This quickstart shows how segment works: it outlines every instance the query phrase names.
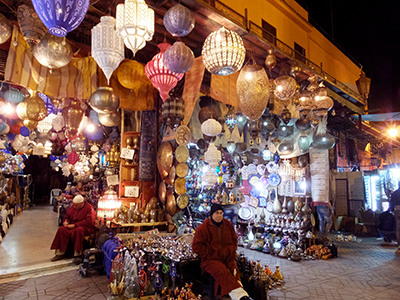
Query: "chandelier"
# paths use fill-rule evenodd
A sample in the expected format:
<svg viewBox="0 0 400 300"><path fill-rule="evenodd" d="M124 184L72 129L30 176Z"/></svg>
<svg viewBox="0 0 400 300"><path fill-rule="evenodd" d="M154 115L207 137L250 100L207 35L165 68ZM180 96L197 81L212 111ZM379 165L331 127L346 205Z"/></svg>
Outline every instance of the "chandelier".
<svg viewBox="0 0 400 300"><path fill-rule="evenodd" d="M182 5L178 3L178 4L170 8L165 14L163 20L164 25L167 30L171 35L181 37L185 36L190 33L193 29L195 25L195 19L193 15L189 9Z"/></svg>
<svg viewBox="0 0 400 300"><path fill-rule="evenodd" d="M115 19L110 16L104 16L100 18L100 23L95 26L92 30L92 55L95 60L99 66L103 71L107 79L108 85L112 74L119 65L124 58L124 46L123 39L116 34L115 27Z"/></svg>
<svg viewBox="0 0 400 300"><path fill-rule="evenodd" d="M217 31L211 33L205 40L202 50L203 63L209 72L216 75L229 75L239 70L242 66L244 62L246 51L241 37L235 32L223 27Z"/></svg>
<svg viewBox="0 0 400 300"><path fill-rule="evenodd" d="M160 48L160 52L154 56L152 60L147 63L145 67L145 73L148 78L151 82L153 86L159 90L161 99L165 102L168 97L169 91L176 86L177 82L183 78L184 74L182 73L175 73L171 71L164 65L163 61L163 57L165 52L171 45L167 43L162 43L157 46Z"/></svg>
<svg viewBox="0 0 400 300"><path fill-rule="evenodd" d="M84 18L88 9L90 0L71 0L67 1L63 0L32 0L32 3L38 16L43 23L49 30L50 34L57 36L62 37L66 36L68 32L72 31L78 27Z"/></svg>
<svg viewBox="0 0 400 300"><path fill-rule="evenodd" d="M118 4L116 12L116 30L118 35L124 39L125 46L132 50L134 55L140 49L144 48L146 41L149 41L153 38L155 27L154 11L147 6L144 0L125 0L125 4Z"/></svg>

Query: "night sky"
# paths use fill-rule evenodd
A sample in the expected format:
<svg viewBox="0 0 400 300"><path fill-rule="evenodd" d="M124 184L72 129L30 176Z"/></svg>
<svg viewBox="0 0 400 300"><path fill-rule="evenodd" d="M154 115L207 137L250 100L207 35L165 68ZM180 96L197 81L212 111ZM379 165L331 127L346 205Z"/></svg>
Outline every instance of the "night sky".
<svg viewBox="0 0 400 300"><path fill-rule="evenodd" d="M334 0L298 0L297 2L302 5L308 10L311 23L316 23L343 49L345 54L363 66L366 75L371 78L370 96L368 102L370 113L396 112L400 112L400 1L386 1ZM332 32L332 25L331 20L333 20L333 35Z"/></svg>

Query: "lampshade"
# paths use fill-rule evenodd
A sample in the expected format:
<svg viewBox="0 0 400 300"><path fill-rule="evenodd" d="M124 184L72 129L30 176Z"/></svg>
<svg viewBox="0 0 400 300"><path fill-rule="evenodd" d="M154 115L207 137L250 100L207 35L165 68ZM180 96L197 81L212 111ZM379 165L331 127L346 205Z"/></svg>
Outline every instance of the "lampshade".
<svg viewBox="0 0 400 300"><path fill-rule="evenodd" d="M312 144L313 147L320 150L327 150L331 148L335 145L335 138L331 135L328 133L321 133L323 134L318 134L314 136Z"/></svg>
<svg viewBox="0 0 400 300"><path fill-rule="evenodd" d="M107 79L108 85L112 74L119 65L124 58L125 53L123 39L116 34L115 27L115 19L110 16L104 16L100 18L100 23L93 27L92 32L92 41L91 45L92 49L92 55L95 60L99 66L103 71Z"/></svg>
<svg viewBox="0 0 400 300"><path fill-rule="evenodd" d="M144 81L147 81L147 78L145 74L145 69L143 65L136 61L132 60L124 60L119 66L117 70L117 74L119 83L124 87L130 89L138 89L142 86Z"/></svg>
<svg viewBox="0 0 400 300"><path fill-rule="evenodd" d="M277 98L284 101L287 100L291 99L295 94L297 90L297 84L296 80L292 77L288 75L284 75L279 77L275 79L275 85L276 85L274 93Z"/></svg>
<svg viewBox="0 0 400 300"><path fill-rule="evenodd" d="M152 60L147 63L145 67L145 71L146 75L151 82L153 86L159 90L161 99L165 102L168 97L169 91L176 86L177 82L183 78L184 74L182 73L175 73L171 71L164 65L163 60L163 56L165 52L171 45L167 43L162 43L157 46L160 48L160 52L154 56Z"/></svg>
<svg viewBox="0 0 400 300"><path fill-rule="evenodd" d="M212 187L217 183L218 179L216 175L214 173L212 169L209 169L202 177L202 184L207 187Z"/></svg>
<svg viewBox="0 0 400 300"><path fill-rule="evenodd" d="M236 72L242 67L245 57L246 51L241 37L236 32L223 28L211 33L206 39L203 45L202 52L202 57L204 65L210 73L218 75L228 75Z"/></svg>
<svg viewBox="0 0 400 300"><path fill-rule="evenodd" d="M0 14L0 44L2 44L8 40L10 38L12 31L11 23L10 22L4 15Z"/></svg>
<svg viewBox="0 0 400 300"><path fill-rule="evenodd" d="M81 122L84 115L84 112L80 104L80 100L76 99L71 99L71 104L63 109L62 115L63 115L65 121L66 131L67 131L69 136L72 137L76 135Z"/></svg>
<svg viewBox="0 0 400 300"><path fill-rule="evenodd" d="M334 103L331 97L327 96L320 96L316 95L314 99L315 99L315 105L317 108L317 110L313 113L318 116L323 116L333 107Z"/></svg>
<svg viewBox="0 0 400 300"><path fill-rule="evenodd" d="M213 168L217 167L219 163L221 160L221 153L216 147L214 144L215 143L210 143L208 148L206 152L204 154L204 158L207 163Z"/></svg>
<svg viewBox="0 0 400 300"><path fill-rule="evenodd" d="M298 144L300 151L304 153L308 151L309 150L310 142L308 137L304 135L301 135L298 140Z"/></svg>
<svg viewBox="0 0 400 300"><path fill-rule="evenodd" d="M48 29L51 34L57 36L62 37L66 36L68 32L72 31L78 27L84 18L88 9L90 0L70 0L66 1L60 0L32 0L32 3L38 16L43 23Z"/></svg>
<svg viewBox="0 0 400 300"><path fill-rule="evenodd" d="M125 46L132 50L134 55L139 50L145 47L146 41L150 41L153 37L154 33L154 21L155 23L154 15L154 11L147 6L144 0L125 0L125 4L118 4L116 12L116 30L118 35L124 39Z"/></svg>
<svg viewBox="0 0 400 300"><path fill-rule="evenodd" d="M24 38L30 46L32 48L34 44L39 43L41 39L44 35L46 31L46 28L35 12L35 10L29 6L25 4L19 5L17 13L18 23Z"/></svg>
<svg viewBox="0 0 400 300"><path fill-rule="evenodd" d="M120 208L122 204L122 202L118 197L117 193L114 191L110 189L104 193L104 196L99 199L98 206L97 217L101 219L105 218L109 221L113 219L115 210Z"/></svg>
<svg viewBox="0 0 400 300"><path fill-rule="evenodd" d="M19 103L17 107L17 112L18 116L22 119L25 126L30 130L34 129L39 121L43 120L47 115L47 111L44 100L38 95L37 91L33 91L31 96L26 98L23 102Z"/></svg>
<svg viewBox="0 0 400 300"><path fill-rule="evenodd" d="M195 19L192 13L189 9L182 5L178 3L178 4L170 8L165 14L163 19L163 23L168 32L172 35L181 37L185 36L190 33L193 29L195 25Z"/></svg>
<svg viewBox="0 0 400 300"><path fill-rule="evenodd" d="M10 88L10 89L4 92L4 99L10 102L17 103L19 103L23 101L25 97L24 97L23 93L21 93L18 89Z"/></svg>
<svg viewBox="0 0 400 300"><path fill-rule="evenodd" d="M201 124L201 130L205 135L213 137L218 135L221 132L222 128L221 124L216 120L214 119L208 119Z"/></svg>
<svg viewBox="0 0 400 300"><path fill-rule="evenodd" d="M65 37L61 37L55 36L47 32L41 40L39 44L34 45L32 51L34 56L39 63L44 66L51 69L55 69L63 67L69 64L72 58L72 50L70 45Z"/></svg>
<svg viewBox="0 0 400 300"><path fill-rule="evenodd" d="M269 99L269 80L267 75L263 67L256 64L244 66L240 72L239 76L237 80L236 89L237 98L239 103L239 106L242 112L247 118L251 120L255 120L259 119L262 115L264 111L267 106Z"/></svg>
<svg viewBox="0 0 400 300"><path fill-rule="evenodd" d="M297 109L302 115L306 115L313 109L314 105L314 100L312 92L307 90L304 90L300 95L300 101L298 107L297 105Z"/></svg>
<svg viewBox="0 0 400 300"><path fill-rule="evenodd" d="M163 56L163 62L166 67L171 71L177 73L184 73L188 71L193 66L195 57L193 51L181 41L177 41L170 47L166 50Z"/></svg>

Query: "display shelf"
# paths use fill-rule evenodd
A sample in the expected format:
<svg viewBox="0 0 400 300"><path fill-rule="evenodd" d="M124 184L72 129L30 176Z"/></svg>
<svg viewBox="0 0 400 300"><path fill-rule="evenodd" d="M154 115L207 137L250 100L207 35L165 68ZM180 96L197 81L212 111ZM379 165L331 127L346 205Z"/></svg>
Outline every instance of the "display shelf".
<svg viewBox="0 0 400 300"><path fill-rule="evenodd" d="M155 222L137 223L119 223L113 220L112 223L120 227L148 227L159 226L166 225L169 223L166 221L159 222Z"/></svg>

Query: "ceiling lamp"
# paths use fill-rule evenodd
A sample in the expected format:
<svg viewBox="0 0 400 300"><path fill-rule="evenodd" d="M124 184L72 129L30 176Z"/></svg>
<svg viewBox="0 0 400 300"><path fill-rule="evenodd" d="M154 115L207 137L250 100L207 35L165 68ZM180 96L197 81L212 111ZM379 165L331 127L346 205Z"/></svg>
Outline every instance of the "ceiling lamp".
<svg viewBox="0 0 400 300"><path fill-rule="evenodd" d="M291 99L295 94L297 90L297 84L296 80L292 77L288 75L284 75L279 77L275 79L275 85L276 85L274 93L277 98L284 101L287 100Z"/></svg>
<svg viewBox="0 0 400 300"><path fill-rule="evenodd" d="M262 115L264 111L267 106L269 98L269 80L267 75L264 69L261 65L257 65L254 61L254 65L248 65L244 66L240 72L239 76L237 80L236 88L236 92L239 104L240 109L245 116L251 120L258 120Z"/></svg>
<svg viewBox="0 0 400 300"><path fill-rule="evenodd" d="M210 144L207 150L204 154L204 158L206 162L210 165L210 167L214 168L218 166L220 161L221 161L221 153L214 144L215 143L210 143Z"/></svg>
<svg viewBox="0 0 400 300"><path fill-rule="evenodd" d="M133 60L124 60L119 66L117 70L117 75L119 83L124 87L130 89L138 89L142 86L144 81L147 81L145 74L144 66L138 62Z"/></svg>
<svg viewBox="0 0 400 300"><path fill-rule="evenodd" d="M92 32L92 55L95 60L99 66L103 71L107 79L108 85L112 74L119 65L125 56L123 39L116 34L115 27L115 18L108 16L104 16L100 18L100 23L93 27Z"/></svg>
<svg viewBox="0 0 400 300"><path fill-rule="evenodd" d="M134 55L135 55L137 51L145 47L146 41L150 41L153 37L154 33L154 21L155 23L154 11L147 6L144 0L125 0L125 4L118 4L116 12L116 30L118 35L124 39L125 46L132 50Z"/></svg>
<svg viewBox="0 0 400 300"><path fill-rule="evenodd" d="M47 115L47 111L44 100L38 95L37 91L32 91L32 96L25 98L23 102L20 102L17 106L17 113L19 118L23 120L23 124L30 130L34 129L39 121L43 120Z"/></svg>
<svg viewBox="0 0 400 300"><path fill-rule="evenodd" d="M43 37L40 42L40 43L33 46L33 54L37 61L43 66L51 69L55 69L63 67L69 64L72 58L72 50L70 45L65 37L61 37L55 36L47 32Z"/></svg>
<svg viewBox="0 0 400 300"><path fill-rule="evenodd" d="M44 35L46 31L46 28L38 17L33 8L25 4L18 5L17 15L18 23L24 38L32 49L33 45L39 43L41 39Z"/></svg>
<svg viewBox="0 0 400 300"><path fill-rule="evenodd" d="M170 8L165 14L163 20L164 25L167 30L171 35L181 37L185 36L190 33L193 29L195 25L195 19L193 15L189 9L182 5L178 3L178 4Z"/></svg>
<svg viewBox="0 0 400 300"><path fill-rule="evenodd" d="M241 68L244 62L246 51L241 37L235 32L223 27L217 31L211 33L205 40L202 50L203 63L209 72L216 75L224 75L222 76L233 74Z"/></svg>
<svg viewBox="0 0 400 300"><path fill-rule="evenodd" d="M205 135L213 137L218 135L221 132L222 128L221 124L216 120L214 119L208 119L201 124L201 130Z"/></svg>
<svg viewBox="0 0 400 300"><path fill-rule="evenodd" d="M2 44L4 43L10 38L12 31L11 23L10 22L4 15L0 14L0 44Z"/></svg>
<svg viewBox="0 0 400 300"><path fill-rule="evenodd" d="M163 56L163 61L166 67L171 71L177 73L184 73L188 71L193 66L195 57L193 51L181 41L177 41L170 47L166 50Z"/></svg>
<svg viewBox="0 0 400 300"><path fill-rule="evenodd" d="M32 0L32 3L39 18L48 29L51 34L56 36L63 37L67 35L67 33L72 31L78 27L84 18L89 6L89 0L67 0L69 1L61 0Z"/></svg>
<svg viewBox="0 0 400 300"><path fill-rule="evenodd" d="M304 116L308 115L308 114L314 107L314 100L312 92L307 90L305 90L300 94L299 105L297 106L297 110Z"/></svg>
<svg viewBox="0 0 400 300"><path fill-rule="evenodd" d="M146 64L145 69L145 73L148 78L151 82L153 86L159 90L161 99L165 102L171 89L175 87L178 81L182 79L184 75L183 73L175 73L171 71L164 65L163 60L163 56L165 52L171 45L167 43L162 43L158 45L161 51L153 57L153 59Z"/></svg>

